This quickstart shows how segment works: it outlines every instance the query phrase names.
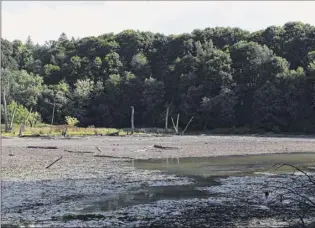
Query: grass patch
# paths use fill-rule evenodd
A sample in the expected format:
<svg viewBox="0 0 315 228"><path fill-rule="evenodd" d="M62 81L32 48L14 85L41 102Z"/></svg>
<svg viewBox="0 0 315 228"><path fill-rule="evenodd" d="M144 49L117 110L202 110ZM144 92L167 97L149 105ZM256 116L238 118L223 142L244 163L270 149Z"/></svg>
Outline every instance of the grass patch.
<svg viewBox="0 0 315 228"><path fill-rule="evenodd" d="M68 126L67 135L70 136L86 136L101 135L105 135L110 134L115 132L119 132L119 135L126 135L127 131L119 129L113 128L94 128L90 127L86 128L72 126ZM53 125L53 126L45 124L41 124L34 127L32 127L26 126L24 132L23 131L23 136L61 136L64 129L65 129L66 125ZM4 125L2 125L1 128L1 135L4 136L11 137L18 136L20 127L20 125L14 125L12 131L8 133L4 133Z"/></svg>

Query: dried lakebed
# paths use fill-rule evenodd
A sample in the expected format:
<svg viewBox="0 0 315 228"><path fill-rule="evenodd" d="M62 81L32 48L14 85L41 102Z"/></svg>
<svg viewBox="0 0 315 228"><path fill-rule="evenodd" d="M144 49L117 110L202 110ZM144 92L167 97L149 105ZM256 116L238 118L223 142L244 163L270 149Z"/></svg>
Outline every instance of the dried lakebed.
<svg viewBox="0 0 315 228"><path fill-rule="evenodd" d="M31 225L39 227L209 227L221 226L226 227L264 227L285 226L291 223L303 209L296 200L307 198L314 202L314 186L302 175L289 176L286 168L275 172L273 164L283 162L295 165L311 173L315 166L315 139L280 138L197 136L173 137L91 137L72 139L2 139L2 201L1 210L2 224L19 225ZM315 212L308 208L304 221L315 217ZM299 194L287 191L288 186ZM54 161L61 157L59 161L47 168ZM160 145L167 148L158 148L153 145ZM266 199L265 192L270 193ZM252 156L242 156L249 153Z"/></svg>

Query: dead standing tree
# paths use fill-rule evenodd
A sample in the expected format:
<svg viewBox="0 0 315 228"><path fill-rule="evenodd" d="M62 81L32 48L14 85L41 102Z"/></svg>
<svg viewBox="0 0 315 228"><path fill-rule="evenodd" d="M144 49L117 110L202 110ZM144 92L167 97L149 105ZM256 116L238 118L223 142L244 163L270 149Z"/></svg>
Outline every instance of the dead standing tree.
<svg viewBox="0 0 315 228"><path fill-rule="evenodd" d="M168 124L169 114L172 103L171 102L168 106L168 104L166 105L166 109L165 124L165 130L168 130Z"/></svg>
<svg viewBox="0 0 315 228"><path fill-rule="evenodd" d="M192 116L184 129L181 134L181 135L185 135L184 134L190 124L194 118L194 116Z"/></svg>
<svg viewBox="0 0 315 228"><path fill-rule="evenodd" d="M177 113L176 127L173 119L171 116L172 123L176 133L176 135L184 135L185 132L190 124L194 118L194 116L191 117L189 121L186 125L184 129L180 134L179 131L179 126L178 128L179 123L179 119L180 115L178 114Z"/></svg>
<svg viewBox="0 0 315 228"><path fill-rule="evenodd" d="M134 132L134 128L135 130L134 123L134 106L131 106L131 127L132 135Z"/></svg>
<svg viewBox="0 0 315 228"><path fill-rule="evenodd" d="M177 114L177 116L176 127L173 119L171 116L171 120L174 128L177 135L179 134L178 128L179 118L179 114Z"/></svg>

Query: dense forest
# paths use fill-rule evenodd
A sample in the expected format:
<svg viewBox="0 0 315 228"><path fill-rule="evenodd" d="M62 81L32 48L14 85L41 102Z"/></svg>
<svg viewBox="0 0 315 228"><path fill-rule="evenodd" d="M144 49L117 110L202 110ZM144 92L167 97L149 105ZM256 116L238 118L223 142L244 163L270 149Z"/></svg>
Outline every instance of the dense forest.
<svg viewBox="0 0 315 228"><path fill-rule="evenodd" d="M190 33L168 36L157 33L127 30L117 34L109 33L94 37L87 37L79 39L69 38L63 32L57 40L52 40L43 45L34 44L30 37L24 42L17 40L11 42L1 38L1 80L2 104L6 103L7 109L5 115L2 107L2 121L10 119L15 112L14 123L21 123L30 110L34 119L50 124L54 115L53 124L64 124L66 115L77 118L82 126L109 127L130 127L130 107L135 106L135 127L164 127L166 108L174 119L180 114L179 125L184 127L193 115L194 119L189 128L197 130L208 130L219 128L245 127L277 132L294 132L315 133L315 27L301 22L289 22L282 26L272 26L260 31L250 32L239 28L219 27L194 30Z"/></svg>

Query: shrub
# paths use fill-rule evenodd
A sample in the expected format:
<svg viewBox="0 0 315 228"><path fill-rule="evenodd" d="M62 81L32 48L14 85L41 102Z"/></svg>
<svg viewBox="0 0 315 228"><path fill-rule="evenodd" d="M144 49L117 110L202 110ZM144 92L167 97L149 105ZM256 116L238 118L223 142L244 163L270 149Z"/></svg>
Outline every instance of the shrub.
<svg viewBox="0 0 315 228"><path fill-rule="evenodd" d="M67 116L65 117L67 125L72 126L74 126L78 124L79 122L79 120L78 119L74 117Z"/></svg>

